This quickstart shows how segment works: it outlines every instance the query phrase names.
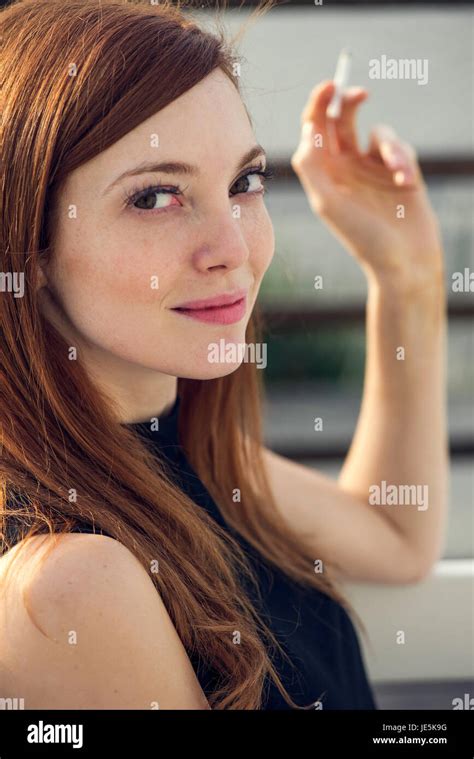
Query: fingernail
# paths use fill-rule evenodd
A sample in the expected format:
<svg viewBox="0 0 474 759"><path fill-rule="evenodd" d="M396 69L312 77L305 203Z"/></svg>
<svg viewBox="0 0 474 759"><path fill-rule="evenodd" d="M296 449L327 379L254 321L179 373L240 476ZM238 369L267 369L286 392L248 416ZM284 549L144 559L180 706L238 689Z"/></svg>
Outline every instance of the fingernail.
<svg viewBox="0 0 474 759"><path fill-rule="evenodd" d="M364 87L358 86L354 86L349 88L348 88L344 94L345 96L350 98L354 98L358 96L362 93L364 93L368 94Z"/></svg>

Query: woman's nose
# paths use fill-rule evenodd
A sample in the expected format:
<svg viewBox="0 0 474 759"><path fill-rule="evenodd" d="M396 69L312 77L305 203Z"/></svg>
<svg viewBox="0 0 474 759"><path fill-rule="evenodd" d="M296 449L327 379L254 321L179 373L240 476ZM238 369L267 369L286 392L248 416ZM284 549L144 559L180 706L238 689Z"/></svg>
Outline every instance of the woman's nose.
<svg viewBox="0 0 474 759"><path fill-rule="evenodd" d="M211 211L206 218L202 220L202 227L205 231L200 244L193 254L193 264L202 271L220 267L232 269L240 267L249 259L249 249L241 227L240 216L236 211L235 205L231 205L219 212Z"/></svg>

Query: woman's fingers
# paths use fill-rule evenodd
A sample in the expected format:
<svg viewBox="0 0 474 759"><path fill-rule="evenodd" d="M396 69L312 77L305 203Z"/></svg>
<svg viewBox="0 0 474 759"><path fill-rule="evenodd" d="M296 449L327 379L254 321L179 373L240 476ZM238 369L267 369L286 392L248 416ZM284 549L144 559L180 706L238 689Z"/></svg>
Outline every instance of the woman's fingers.
<svg viewBox="0 0 474 759"><path fill-rule="evenodd" d="M314 87L302 112L301 123L307 134L309 129L308 124L312 124L313 134L321 134L322 148L327 148L329 152L334 153L354 151L359 152L355 122L358 106L368 97L368 92L363 87L350 87L343 95L340 115L337 119L329 118L327 114L327 109L335 91L335 83L331 80L326 80Z"/></svg>
<svg viewBox="0 0 474 759"><path fill-rule="evenodd" d="M339 117L333 118L327 116L327 110L335 91L335 83L331 80L326 80L314 87L301 114L301 136L300 143L291 160L292 166L298 175L311 175L313 184L322 193L331 191L332 183L328 172L326 160L329 156L339 154L349 154L369 157L390 171L395 184L404 187L417 185L423 182L416 155L412 146L402 141L389 125L381 124L374 127L370 132L368 152L362 154L359 147L356 125L357 109L370 93L362 87L351 87L343 94Z"/></svg>
<svg viewBox="0 0 474 759"><path fill-rule="evenodd" d="M325 120L325 114L326 108L330 101L334 92L335 86L333 80L325 80L314 87L311 91L306 104L302 112L301 119L301 126L306 121L311 121L324 124Z"/></svg>
<svg viewBox="0 0 474 759"><path fill-rule="evenodd" d="M321 135L323 148L327 145L329 140L328 136L326 110L334 92L335 87L334 82L330 80L326 80L313 88L310 94L301 116L301 126L307 135L309 131L308 123L312 125L312 133Z"/></svg>
<svg viewBox="0 0 474 759"><path fill-rule="evenodd" d="M395 184L404 186L416 183L420 176L416 158L416 153L412 146L402 141L391 127L382 123L373 128L370 133L369 142L368 155L384 164L392 173Z"/></svg>
<svg viewBox="0 0 474 759"><path fill-rule="evenodd" d="M340 151L360 153L356 128L356 119L358 107L368 97L368 91L361 87L351 87L344 93L341 106L341 113L339 118L335 122L337 138Z"/></svg>

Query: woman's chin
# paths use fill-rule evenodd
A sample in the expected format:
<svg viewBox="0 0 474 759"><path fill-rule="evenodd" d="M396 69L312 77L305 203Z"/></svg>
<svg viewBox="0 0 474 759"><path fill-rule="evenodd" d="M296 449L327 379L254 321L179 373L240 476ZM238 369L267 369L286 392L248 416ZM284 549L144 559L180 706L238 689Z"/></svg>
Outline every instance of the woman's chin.
<svg viewBox="0 0 474 759"><path fill-rule="evenodd" d="M226 376L237 370L243 361L235 361L233 362L224 362L208 363L198 367L195 365L180 371L177 376L188 379L205 380L215 379Z"/></svg>

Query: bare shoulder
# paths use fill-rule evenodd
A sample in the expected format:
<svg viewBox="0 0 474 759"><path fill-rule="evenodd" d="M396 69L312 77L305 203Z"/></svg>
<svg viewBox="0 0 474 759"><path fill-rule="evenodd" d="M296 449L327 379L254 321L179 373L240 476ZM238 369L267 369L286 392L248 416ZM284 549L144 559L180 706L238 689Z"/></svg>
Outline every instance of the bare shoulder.
<svg viewBox="0 0 474 759"><path fill-rule="evenodd" d="M25 692L25 708L152 709L202 709L208 706L188 657L161 597L148 573L131 551L118 541L106 536L75 533L58 537L38 536L25 541L17 557L12 555L14 572L3 601L9 605L8 630L0 630L7 658L6 667L15 673L17 686Z"/></svg>
<svg viewBox="0 0 474 759"><path fill-rule="evenodd" d="M91 609L100 605L103 610L126 601L130 588L143 594L154 596L150 591L156 591L151 579L135 556L119 541L102 535L72 533L44 540L34 537L29 546L25 546L25 554L22 563L22 594L27 597L30 611L41 623L46 635L54 638L59 631L56 624L55 611L77 608L77 604Z"/></svg>

